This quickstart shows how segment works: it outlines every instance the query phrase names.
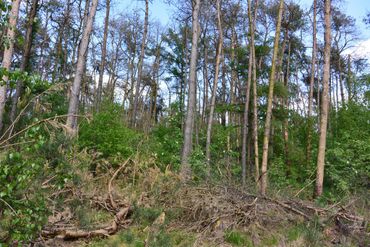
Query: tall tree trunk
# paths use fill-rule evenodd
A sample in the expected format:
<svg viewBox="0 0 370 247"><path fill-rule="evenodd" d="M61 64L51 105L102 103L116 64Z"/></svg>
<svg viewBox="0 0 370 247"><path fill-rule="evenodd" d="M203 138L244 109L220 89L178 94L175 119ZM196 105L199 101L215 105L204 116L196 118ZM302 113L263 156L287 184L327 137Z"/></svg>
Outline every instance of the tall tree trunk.
<svg viewBox="0 0 370 247"><path fill-rule="evenodd" d="M2 64L2 68L8 71L10 70L11 66L12 59L14 47L14 43L16 27L18 19L19 11L20 4L21 0L14 0L12 3L11 9L9 17L9 22L6 36L8 40L8 45L5 47L3 57ZM0 87L0 131L2 130L3 126L6 98L8 82L8 76L3 76L3 83Z"/></svg>
<svg viewBox="0 0 370 247"><path fill-rule="evenodd" d="M189 85L188 102L188 107L185 121L184 132L184 142L182 151L181 172L181 176L184 181L190 179L191 169L189 163L189 157L191 153L192 149L192 141L193 131L194 119L196 104L196 75L197 61L198 51L197 51L199 35L200 30L199 25L199 18L200 0L193 1L192 20L192 43L190 63Z"/></svg>
<svg viewBox="0 0 370 247"><path fill-rule="evenodd" d="M247 158L247 138L249 130L249 115L250 95L250 91L252 78L253 68L252 70L253 64L253 52L254 46L252 47L251 37L254 30L251 18L251 0L248 0L248 5L249 27L249 55L248 76L246 86L246 90L245 105L243 119L242 142L242 152L241 156L242 160L241 165L242 163L242 182L244 186L246 182Z"/></svg>
<svg viewBox="0 0 370 247"><path fill-rule="evenodd" d="M324 57L323 80L323 86L322 105L320 121L320 134L318 151L317 162L316 187L315 185L315 196L321 196L323 191L324 169L325 159L326 141L328 118L329 98L329 88L330 66L331 42L331 0L324 0L325 8L325 38Z"/></svg>
<svg viewBox="0 0 370 247"><path fill-rule="evenodd" d="M149 0L145 0L145 12L144 29L141 47L141 49L138 66L138 76L136 84L133 110L132 121L132 126L136 128L137 120L137 112L139 97L140 88L141 84L142 76L143 63L145 54L146 43L147 39L148 28L149 8Z"/></svg>
<svg viewBox="0 0 370 247"><path fill-rule="evenodd" d="M312 42L313 44L312 53L311 68L310 87L309 92L308 113L307 118L308 122L307 127L307 144L306 157L307 164L308 166L311 162L312 156L312 131L313 125L312 112L313 100L313 96L315 77L315 73L317 50L317 39L316 35L317 31L317 24L316 20L317 10L317 0L313 0L313 38ZM318 93L319 91L319 86L318 88Z"/></svg>
<svg viewBox="0 0 370 247"><path fill-rule="evenodd" d="M204 88L203 107L203 115L204 123L206 123L207 118L208 100L208 90L209 86L208 67L208 48L205 40L204 51L204 64L203 68L204 84Z"/></svg>
<svg viewBox="0 0 370 247"><path fill-rule="evenodd" d="M269 89L267 106L267 110L265 124L263 143L263 148L262 159L261 170L260 191L263 196L266 192L267 182L267 173L268 153L270 133L271 126L272 106L274 88L276 73L276 62L278 54L279 48L280 33L282 16L283 12L284 0L280 0L277 24L274 43L273 55L271 63L271 68L269 80Z"/></svg>
<svg viewBox="0 0 370 247"><path fill-rule="evenodd" d="M98 3L98 0L93 0L90 9L86 24L81 41L79 50L78 55L75 75L72 86L71 91L71 95L69 103L67 122L67 126L69 127L69 133L72 137L76 134L77 128L77 116L79 104L79 98L81 83L83 77L86 61L87 51L92 30L94 18L95 16Z"/></svg>
<svg viewBox="0 0 370 247"><path fill-rule="evenodd" d="M58 34L58 36L56 46L56 52L54 66L52 77L52 81L58 80L60 77L60 73L65 62L66 62L65 58L66 54L63 54L63 40L66 27L67 28L70 17L70 4L71 6L70 0L67 0L63 15L63 19L59 27Z"/></svg>
<svg viewBox="0 0 370 247"><path fill-rule="evenodd" d="M32 3L31 9L28 16L27 28L24 47L24 52L22 62L20 69L22 72L25 71L29 71L28 67L31 54L32 42L32 37L34 29L34 22L37 12L38 4L39 0L33 0ZM15 118L17 110L17 105L19 97L21 97L23 90L23 83L22 79L17 81L16 89L15 93L12 99L12 102L10 116L10 121L13 122Z"/></svg>
<svg viewBox="0 0 370 247"><path fill-rule="evenodd" d="M217 6L217 14L218 32L219 34L218 45L216 53L216 60L215 69L214 82L213 86L211 99L210 110L208 121L207 129L206 146L206 153L207 171L209 177L210 175L210 162L211 156L210 151L211 139L213 120L213 118L215 107L217 90L219 73L220 63L222 54L223 40L223 34L221 18L221 13L220 0L217 0L216 4Z"/></svg>
<svg viewBox="0 0 370 247"><path fill-rule="evenodd" d="M257 184L259 177L259 159L258 136L258 111L257 80L256 56L255 51L255 44L254 37L255 39L254 32L255 32L258 7L258 0L256 0L254 4L254 15L252 20L252 12L248 11L249 20L251 27L252 32L251 35L251 41L250 46L253 47L252 52L253 68L252 66L253 72L253 125L252 123L253 131L254 160L255 170L255 181Z"/></svg>
<svg viewBox="0 0 370 247"><path fill-rule="evenodd" d="M100 106L102 99L102 95L103 79L105 68L105 62L106 58L107 48L108 30L109 26L110 6L110 0L106 0L106 11L104 27L104 32L102 48L101 60L99 68L99 78L97 91L96 98L96 111L98 112L100 108Z"/></svg>
<svg viewBox="0 0 370 247"><path fill-rule="evenodd" d="M288 178L291 174L291 164L289 148L289 96L289 88L290 68L290 60L291 48L291 44L289 41L288 48L287 67L284 82L284 86L288 93L287 97L283 99L284 109L286 113L286 115L283 122L283 128L284 148L286 166L286 175Z"/></svg>

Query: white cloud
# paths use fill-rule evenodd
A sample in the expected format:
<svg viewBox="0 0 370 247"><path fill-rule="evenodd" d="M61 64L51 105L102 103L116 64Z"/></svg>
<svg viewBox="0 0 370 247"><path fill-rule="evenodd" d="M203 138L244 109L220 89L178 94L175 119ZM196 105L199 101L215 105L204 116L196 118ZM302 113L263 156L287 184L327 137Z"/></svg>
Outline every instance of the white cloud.
<svg viewBox="0 0 370 247"><path fill-rule="evenodd" d="M361 58L370 59L370 39L365 40L359 42L359 43L349 49L345 51L345 54L350 54L354 57L357 58Z"/></svg>

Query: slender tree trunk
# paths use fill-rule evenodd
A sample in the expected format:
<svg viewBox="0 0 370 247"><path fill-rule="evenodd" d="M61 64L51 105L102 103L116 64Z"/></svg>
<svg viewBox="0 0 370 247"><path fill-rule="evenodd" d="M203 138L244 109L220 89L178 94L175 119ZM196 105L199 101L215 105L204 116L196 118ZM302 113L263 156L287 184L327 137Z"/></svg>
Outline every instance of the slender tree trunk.
<svg viewBox="0 0 370 247"><path fill-rule="evenodd" d="M71 95L69 103L67 125L69 128L69 133L72 137L76 134L77 128L77 118L76 114L78 113L79 102L79 98L81 83L83 77L86 61L87 51L92 30L94 18L95 16L98 3L98 0L93 0L87 20L80 45L77 61L76 70L74 79L71 90Z"/></svg>
<svg viewBox="0 0 370 247"><path fill-rule="evenodd" d="M98 112L100 108L100 106L102 99L102 95L103 79L105 68L105 64L107 49L108 30L109 26L110 6L110 0L106 0L106 11L104 27L104 32L102 48L101 60L99 68L99 78L97 91L96 100L96 111Z"/></svg>
<svg viewBox="0 0 370 247"><path fill-rule="evenodd" d="M316 38L317 26L316 18L317 12L317 0L313 0L313 41L312 39L313 46L312 51L311 70L310 85L309 94L308 111L307 120L308 118L307 131L307 144L306 157L307 164L308 166L311 162L312 156L312 131L313 125L312 112L313 100L313 96L315 77L315 73L317 50L317 36ZM318 89L319 91L319 86Z"/></svg>
<svg viewBox="0 0 370 247"><path fill-rule="evenodd" d="M255 48L254 33L255 31L258 7L258 0L256 0L254 4L254 16L252 20L252 13L248 11L249 21L252 26L251 31L252 29L251 38L251 42L250 46L254 48L252 49L253 69L253 126L253 134L254 152L255 174L255 180L256 184L258 184L259 174L259 158L258 135L258 109L257 82L257 76L256 59Z"/></svg>
<svg viewBox="0 0 370 247"><path fill-rule="evenodd" d="M14 0L12 3L11 9L9 17L9 22L6 36L8 40L8 45L5 47L3 57L2 64L2 68L8 71L10 70L11 66L12 59L14 47L14 43L16 27L18 19L19 11L20 4L21 0ZM3 126L6 98L8 82L8 76L3 76L3 82L0 87L0 131L2 130Z"/></svg>
<svg viewBox="0 0 370 247"><path fill-rule="evenodd" d="M208 50L207 45L205 42L204 53L204 64L203 68L204 82L204 96L203 103L204 107L203 114L204 123L206 123L207 118L208 100L208 90L209 86L208 69Z"/></svg>
<svg viewBox="0 0 370 247"><path fill-rule="evenodd" d="M52 81L58 80L60 77L60 73L63 67L64 67L64 63L66 62L65 58L66 54L63 54L63 40L66 27L67 28L70 17L70 4L71 6L70 0L67 0L63 15L63 19L62 22L59 27L56 48L56 52L54 66L54 70L52 76Z"/></svg>
<svg viewBox="0 0 370 247"><path fill-rule="evenodd" d="M145 54L146 42L147 40L149 16L149 0L145 0L145 6L146 4L145 11L144 30L143 35L139 60L138 69L138 76L136 84L133 111L132 122L132 126L136 128L137 120L137 106L139 99L139 93L141 84L142 76L143 63Z"/></svg>
<svg viewBox="0 0 370 247"><path fill-rule="evenodd" d="M346 81L347 86L348 90L348 101L349 103L352 99L352 95L351 78L351 55L348 55L347 62L348 69Z"/></svg>
<svg viewBox="0 0 370 247"><path fill-rule="evenodd" d="M25 40L24 51L22 63L20 69L20 71L29 71L28 66L31 54L32 42L32 38L33 32L34 22L37 12L38 4L39 0L33 0L32 3L31 9L28 16L27 28ZM21 97L23 90L23 83L22 79L17 81L16 89L15 93L12 99L12 102L10 116L10 121L12 122L14 121L17 110L17 105L19 97Z"/></svg>
<svg viewBox="0 0 370 247"><path fill-rule="evenodd" d="M286 115L283 122L283 127L284 147L286 166L286 174L288 178L291 174L291 162L289 148L289 97L289 88L290 68L290 60L291 48L291 44L289 41L288 48L287 67L285 76L284 85L288 93L288 96L284 99L283 100L284 108L286 112Z"/></svg>
<svg viewBox="0 0 370 247"><path fill-rule="evenodd" d="M342 66L340 54L339 55L338 61L339 77L339 84L341 99L341 105L342 107L345 103L345 99L343 83L343 79ZM339 100L337 97L337 102L339 106Z"/></svg>
<svg viewBox="0 0 370 247"><path fill-rule="evenodd" d="M196 75L197 61L198 51L197 51L200 28L199 23L199 18L200 0L193 1L192 20L192 31L193 35L192 38L192 43L190 63L189 85L188 102L188 107L185 121L184 132L184 141L182 153L182 157L181 176L184 181L190 179L191 169L189 163L189 157L191 153L192 149L192 141L193 131L194 119L196 104Z"/></svg>
<svg viewBox="0 0 370 247"><path fill-rule="evenodd" d="M276 62L278 54L279 48L280 33L282 16L283 12L284 0L280 0L277 24L274 44L273 55L271 63L271 68L269 80L269 91L268 96L267 109L264 134L263 143L262 165L261 166L261 180L260 191L263 196L266 192L267 184L267 173L268 153L270 133L271 126L272 106L273 94L274 90L276 67Z"/></svg>
<svg viewBox="0 0 370 247"><path fill-rule="evenodd" d="M219 35L218 44L216 55L215 73L214 78L214 82L213 86L211 99L210 110L208 121L207 129L206 146L206 153L207 171L209 177L210 175L210 170L211 172L210 166L211 152L210 154L211 136L212 132L213 118L215 107L218 82L220 63L222 54L223 40L223 34L221 18L221 13L220 0L217 0L216 4L217 6L217 15L218 31Z"/></svg>
<svg viewBox="0 0 370 247"><path fill-rule="evenodd" d="M324 0L325 8L325 38L324 57L323 80L323 86L322 105L320 123L320 134L318 151L317 164L316 184L315 189L315 196L321 196L323 190L324 170L325 158L326 140L328 120L328 116L329 100L328 101L329 93L329 88L330 66L331 42L331 0Z"/></svg>
<svg viewBox="0 0 370 247"><path fill-rule="evenodd" d="M232 66L231 71L230 90L230 102L233 107L235 104L235 87L237 79L237 75L234 66ZM236 58L235 60L236 55L235 52L237 43L236 38L236 37L234 26L232 30L231 43L231 55L230 53L232 63L235 63ZM235 113L232 111L230 115L230 121L231 125L234 125L235 123Z"/></svg>
<svg viewBox="0 0 370 247"><path fill-rule="evenodd" d="M248 0L248 6L249 26L249 55L248 76L246 86L246 93L243 119L242 146L242 152L241 156L242 160L242 182L244 186L246 182L247 160L247 140L249 129L249 117L250 95L250 91L252 79L253 63L253 52L254 46L252 46L251 37L254 30L251 18L251 6L251 0Z"/></svg>

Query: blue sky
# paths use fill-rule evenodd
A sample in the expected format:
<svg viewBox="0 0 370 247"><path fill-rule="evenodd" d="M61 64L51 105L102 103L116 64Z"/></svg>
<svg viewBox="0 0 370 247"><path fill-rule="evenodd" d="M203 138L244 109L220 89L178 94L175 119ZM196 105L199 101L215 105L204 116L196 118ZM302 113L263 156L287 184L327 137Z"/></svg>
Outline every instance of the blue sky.
<svg viewBox="0 0 370 247"><path fill-rule="evenodd" d="M370 0L343 0L343 3L340 4L342 11L351 16L356 18L358 27L363 33L363 39L370 39L370 30L366 30L363 22L362 21L363 18L370 9ZM165 25L170 21L171 7L165 4L163 0L154 0L150 5L150 13L152 19L156 19L160 21ZM144 0L114 0L117 2L114 4L117 8L112 9L116 12L135 9L139 9L144 7ZM309 8L312 4L313 0L298 0L305 9Z"/></svg>
<svg viewBox="0 0 370 247"><path fill-rule="evenodd" d="M339 5L342 11L348 15L353 16L356 20L356 24L359 30L360 35L357 43L360 48L358 49L358 53L367 53L366 57L370 58L370 29L366 29L365 25L362 21L366 13L370 11L370 0L343 0ZM172 13L171 7L164 3L164 0L153 0L149 7L150 11L150 19L160 21L164 25L169 24ZM123 11L131 11L135 9L141 11L144 15L144 8L145 4L144 0L113 0L112 8L112 12L117 14ZM308 9L312 4L313 0L298 0L295 2L299 2L304 9ZM186 0L177 0L180 1L188 1Z"/></svg>

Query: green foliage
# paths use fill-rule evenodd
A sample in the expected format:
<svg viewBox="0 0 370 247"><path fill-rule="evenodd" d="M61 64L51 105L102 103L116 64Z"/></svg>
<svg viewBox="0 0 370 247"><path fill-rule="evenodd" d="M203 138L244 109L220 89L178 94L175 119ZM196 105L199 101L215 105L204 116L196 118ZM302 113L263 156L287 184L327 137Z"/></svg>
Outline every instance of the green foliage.
<svg viewBox="0 0 370 247"><path fill-rule="evenodd" d="M342 108L338 113L337 125L334 136L332 137L333 141L328 144L326 159L325 182L326 186L332 189L332 191L341 194L351 192L357 188L366 187L369 185L370 177L370 166L368 165L370 161L370 144L368 140L370 139L370 131L368 127L368 123L370 119L370 114L366 107L354 104L349 104L346 108Z"/></svg>
<svg viewBox="0 0 370 247"><path fill-rule="evenodd" d="M253 242L251 240L246 234L236 231L227 231L224 237L226 242L231 244L234 246L238 246L251 247L253 246Z"/></svg>
<svg viewBox="0 0 370 247"><path fill-rule="evenodd" d="M200 147L197 147L192 153L190 157L189 162L191 166L192 174L194 180L197 181L201 181L205 179L207 175L207 171L206 158L204 153Z"/></svg>
<svg viewBox="0 0 370 247"><path fill-rule="evenodd" d="M60 147L53 144L54 139L50 137L40 125L36 125L28 130L17 141L29 144L17 149L9 149L3 153L0 162L0 184L5 185L0 187L0 213L2 216L0 219L0 229L1 241L10 242L14 241L27 242L31 240L40 230L47 219L48 211L45 202L45 189L40 188L40 184L53 174L54 178L50 183L55 187L62 188L67 181L71 178L71 170L66 161L61 162L58 156L63 155L55 151Z"/></svg>
<svg viewBox="0 0 370 247"><path fill-rule="evenodd" d="M133 220L134 218L135 222L140 223L140 225L147 226L152 224L158 217L161 214L162 210L157 208L152 208L136 207L134 211Z"/></svg>
<svg viewBox="0 0 370 247"><path fill-rule="evenodd" d="M126 158L134 154L140 141L141 135L130 129L125 126L120 118L122 115L118 106L110 106L102 112L95 114L92 121L83 123L80 129L78 141L80 148L87 148L102 153L103 157L120 156Z"/></svg>
<svg viewBox="0 0 370 247"><path fill-rule="evenodd" d="M156 158L158 163L163 166L160 168L164 168L170 164L173 168L178 169L180 164L180 154L183 142L183 134L181 128L182 115L179 108L177 103L171 106L171 115L166 119L161 124L154 128L151 134L151 150Z"/></svg>

